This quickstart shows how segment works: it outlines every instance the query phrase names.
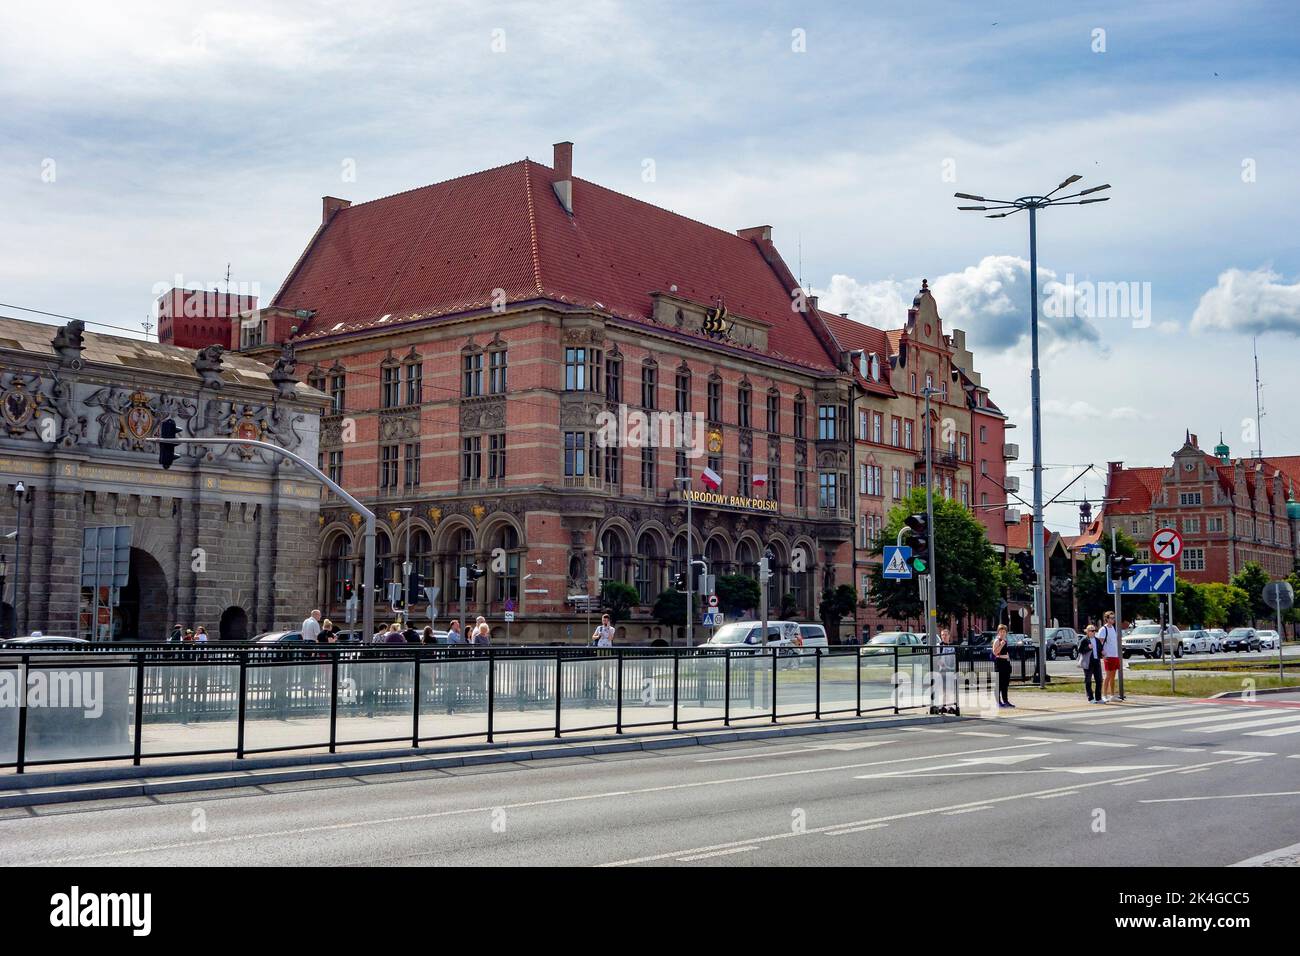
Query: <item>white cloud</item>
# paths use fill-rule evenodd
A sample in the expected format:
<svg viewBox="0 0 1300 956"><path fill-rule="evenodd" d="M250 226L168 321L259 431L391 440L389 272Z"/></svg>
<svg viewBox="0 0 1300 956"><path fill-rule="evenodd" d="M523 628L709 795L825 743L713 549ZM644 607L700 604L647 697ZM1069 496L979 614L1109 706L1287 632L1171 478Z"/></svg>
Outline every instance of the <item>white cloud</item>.
<svg viewBox="0 0 1300 956"><path fill-rule="evenodd" d="M940 275L930 283L946 329L964 328L973 347L1002 352L1016 348L1029 338L1029 264L1024 258L1008 255L990 255L958 272ZM816 291L827 311L848 312L852 318L880 327L894 328L902 326L913 291L921 286L919 279L902 282L892 279L861 282L846 275L834 275L828 289ZM1045 348L1056 349L1079 343L1101 344L1100 331L1087 315L1076 309L1050 310L1040 305L1040 332ZM1040 300L1046 300L1066 288L1057 281L1055 272L1039 266Z"/></svg>
<svg viewBox="0 0 1300 956"><path fill-rule="evenodd" d="M1192 317L1192 329L1198 331L1213 329L1249 333L1276 331L1300 334L1300 282L1289 284L1283 281L1281 275L1267 268L1261 268L1248 272L1234 267L1221 273L1216 286L1203 294Z"/></svg>

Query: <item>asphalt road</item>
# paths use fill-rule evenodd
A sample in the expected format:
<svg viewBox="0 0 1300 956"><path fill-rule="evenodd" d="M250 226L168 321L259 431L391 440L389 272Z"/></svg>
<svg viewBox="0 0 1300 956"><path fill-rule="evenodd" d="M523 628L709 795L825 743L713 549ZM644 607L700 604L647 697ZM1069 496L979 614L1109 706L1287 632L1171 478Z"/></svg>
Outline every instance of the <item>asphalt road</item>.
<svg viewBox="0 0 1300 956"><path fill-rule="evenodd" d="M1285 848L1300 855L1300 704L1261 701L1253 705L1203 702L1098 707L1078 715L1021 715L808 737L733 742L661 752L581 757L260 788L225 794L181 794L78 806L5 811L0 819L0 862L7 864L133 865L386 864L608 865L1063 864L1135 866L1232 864Z"/></svg>

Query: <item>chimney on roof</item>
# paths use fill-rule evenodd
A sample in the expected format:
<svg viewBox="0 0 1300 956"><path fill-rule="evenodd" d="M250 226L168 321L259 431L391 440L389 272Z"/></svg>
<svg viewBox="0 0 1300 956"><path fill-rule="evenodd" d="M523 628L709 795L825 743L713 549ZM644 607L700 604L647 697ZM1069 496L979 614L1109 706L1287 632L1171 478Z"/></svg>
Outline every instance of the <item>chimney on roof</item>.
<svg viewBox="0 0 1300 956"><path fill-rule="evenodd" d="M573 215L573 194L572 165L573 143L568 141L554 144L553 170L555 178L553 187L557 197L568 214Z"/></svg>
<svg viewBox="0 0 1300 956"><path fill-rule="evenodd" d="M819 299L818 296L810 295L805 298L808 304L808 310L809 314L815 314L818 310L818 303Z"/></svg>
<svg viewBox="0 0 1300 956"><path fill-rule="evenodd" d="M349 200L341 199L329 196L322 197L322 225L328 224L334 214L343 209L350 207L351 203Z"/></svg>
<svg viewBox="0 0 1300 956"><path fill-rule="evenodd" d="M764 225L737 230L737 235L742 238L753 241L771 241L772 235L772 227L769 225Z"/></svg>

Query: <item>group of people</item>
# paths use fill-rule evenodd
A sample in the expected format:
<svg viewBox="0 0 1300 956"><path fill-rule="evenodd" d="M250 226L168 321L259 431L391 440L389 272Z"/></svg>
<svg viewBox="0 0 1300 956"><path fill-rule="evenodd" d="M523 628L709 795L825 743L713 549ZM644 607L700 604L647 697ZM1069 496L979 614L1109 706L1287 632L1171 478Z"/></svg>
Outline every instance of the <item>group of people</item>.
<svg viewBox="0 0 1300 956"><path fill-rule="evenodd" d="M430 624L419 630L409 621L405 623L394 622L382 628L371 637L370 643L407 644L438 644L437 633ZM313 643L337 643L341 631L331 620L322 618L322 611L314 608L303 622L301 628L302 641ZM451 621L443 643L450 644L469 644L477 646L486 646L491 644L491 631L485 617L479 616L467 635L463 634L460 620Z"/></svg>
<svg viewBox="0 0 1300 956"><path fill-rule="evenodd" d="M185 628L181 625L176 625L172 627L171 640L189 643L206 643L209 639L205 626L197 625L192 628Z"/></svg>
<svg viewBox="0 0 1300 956"><path fill-rule="evenodd" d="M1100 631L1092 623L1087 626L1078 646L1078 663L1084 674L1085 688L1089 702L1103 704L1108 703L1115 698L1115 686L1122 664L1119 631L1116 625L1114 613L1107 611Z"/></svg>

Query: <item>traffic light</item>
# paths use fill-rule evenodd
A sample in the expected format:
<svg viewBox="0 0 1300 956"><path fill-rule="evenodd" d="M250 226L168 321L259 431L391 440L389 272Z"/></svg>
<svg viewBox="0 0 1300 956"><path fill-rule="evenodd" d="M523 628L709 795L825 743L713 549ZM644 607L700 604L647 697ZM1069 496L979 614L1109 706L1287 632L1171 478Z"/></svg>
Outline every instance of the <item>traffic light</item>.
<svg viewBox="0 0 1300 956"><path fill-rule="evenodd" d="M480 568L477 564L470 564L466 569L468 580L471 584L484 576L486 572L485 569Z"/></svg>
<svg viewBox="0 0 1300 956"><path fill-rule="evenodd" d="M1119 554L1111 554L1110 559L1111 579L1118 582L1127 582L1133 575L1133 566L1137 560L1133 557Z"/></svg>
<svg viewBox="0 0 1300 956"><path fill-rule="evenodd" d="M1033 586L1037 584L1037 573L1034 567L1033 558L1031 554L1027 552L1018 552L1014 555L1014 559L1020 570L1021 578L1023 583L1029 586Z"/></svg>
<svg viewBox="0 0 1300 956"><path fill-rule="evenodd" d="M345 580L343 586L343 594L345 602L350 601L354 598L354 588L352 580Z"/></svg>
<svg viewBox="0 0 1300 956"><path fill-rule="evenodd" d="M915 572L923 574L928 572L929 536L929 526L927 514L922 513L911 515L905 519L905 525L911 534L912 542L912 564Z"/></svg>
<svg viewBox="0 0 1300 956"><path fill-rule="evenodd" d="M407 593L410 597L410 602L415 604L418 600L418 596L423 593L423 578L419 569L413 569L408 576L408 586Z"/></svg>
<svg viewBox="0 0 1300 956"><path fill-rule="evenodd" d="M687 580L685 572L680 572L674 576L672 585L674 589L681 592L685 592L687 589Z"/></svg>
<svg viewBox="0 0 1300 956"><path fill-rule="evenodd" d="M175 460L177 444L166 439L175 439L179 433L178 427L172 419L163 419L160 424L159 461L163 469L169 469Z"/></svg>

